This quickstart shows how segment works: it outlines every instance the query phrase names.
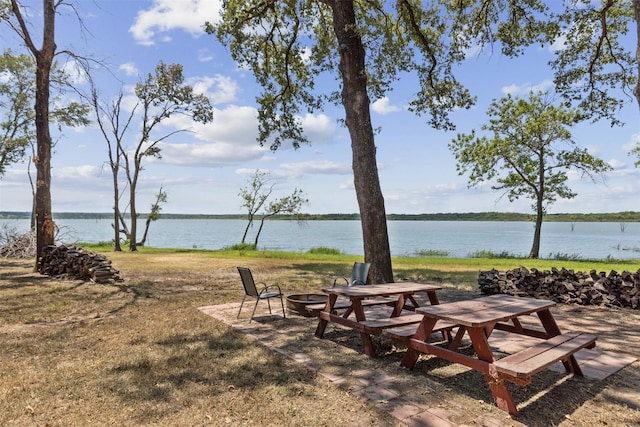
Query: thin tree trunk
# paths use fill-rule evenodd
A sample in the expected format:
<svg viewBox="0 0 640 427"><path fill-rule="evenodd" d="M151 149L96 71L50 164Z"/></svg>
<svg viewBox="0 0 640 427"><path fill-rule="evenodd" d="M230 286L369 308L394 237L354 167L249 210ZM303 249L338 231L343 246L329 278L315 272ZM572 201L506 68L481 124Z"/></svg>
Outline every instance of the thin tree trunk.
<svg viewBox="0 0 640 427"><path fill-rule="evenodd" d="M116 149L116 159L114 160L113 158L111 145L109 143L109 154L112 172L114 199L113 212L114 210L114 221L113 225L114 231L114 251L123 251L120 242L120 234L121 232L120 223L119 194L119 185L118 181L119 165L119 143Z"/></svg>
<svg viewBox="0 0 640 427"><path fill-rule="evenodd" d="M253 215L249 215L247 225L244 231L244 233L242 237L241 244L244 244L250 227L253 223Z"/></svg>
<svg viewBox="0 0 640 427"><path fill-rule="evenodd" d="M129 251L133 252L137 251L136 232L137 234L137 222L136 199L135 201L136 193L136 180L134 179L130 185L130 209L131 221L129 233Z"/></svg>
<svg viewBox="0 0 640 427"><path fill-rule="evenodd" d="M265 217L264 216L261 220L260 225L259 227L254 241L255 249L257 249L259 237L265 221Z"/></svg>
<svg viewBox="0 0 640 427"><path fill-rule="evenodd" d="M113 226L114 230L114 251L122 251L120 240L120 224L119 217L120 219L119 202L119 188L117 178L117 171L114 171L113 183L114 193L114 204L113 208L114 214L114 222Z"/></svg>
<svg viewBox="0 0 640 427"><path fill-rule="evenodd" d="M541 235L541 230L544 213L544 205L543 207L545 193L544 168L545 168L544 157L544 148L542 148L540 152L538 161L539 169L539 173L538 188L536 192L536 217L533 242L529 257L530 258L535 259L539 258Z"/></svg>
<svg viewBox="0 0 640 427"><path fill-rule="evenodd" d="M142 238L138 244L140 246L145 246L148 233L148 232L151 222L152 221L151 216L148 216L145 222L145 227Z"/></svg>
<svg viewBox="0 0 640 427"><path fill-rule="evenodd" d="M352 164L354 175L354 183L360 212L363 237L365 261L371 263L369 278L374 283L393 283L393 275L384 202L378 175L374 134L370 116L370 100L367 93L367 75L365 67L365 51L360 37L356 30L357 25L352 1L335 1L333 5L334 31L336 35L339 48L340 60L339 68L343 82L342 99L346 115L346 125L349 131L352 143Z"/></svg>

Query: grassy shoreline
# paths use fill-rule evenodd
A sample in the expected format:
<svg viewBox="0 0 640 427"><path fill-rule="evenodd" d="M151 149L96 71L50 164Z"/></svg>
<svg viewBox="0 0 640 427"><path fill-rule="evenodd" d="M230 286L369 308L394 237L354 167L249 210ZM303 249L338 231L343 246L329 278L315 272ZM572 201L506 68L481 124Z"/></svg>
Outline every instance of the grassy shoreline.
<svg viewBox="0 0 640 427"><path fill-rule="evenodd" d="M392 263L395 269L415 268L421 266L434 270L445 272L454 272L487 270L494 269L503 270L524 267L530 269L548 270L552 268L565 268L569 270L588 272L592 270L609 272L613 270L619 272L626 271L637 271L640 267L640 259L627 260L607 259L598 260L566 259L537 259L510 257L472 258L457 258L437 256L428 257L392 257ZM181 249L142 247L138 247L139 253L144 254L191 254L214 258L263 259L289 259L298 261L341 262L349 263L362 260L362 256L337 253L301 252L295 252L260 250L231 250ZM126 256L129 252L113 252L109 246L81 242L78 246L110 256Z"/></svg>

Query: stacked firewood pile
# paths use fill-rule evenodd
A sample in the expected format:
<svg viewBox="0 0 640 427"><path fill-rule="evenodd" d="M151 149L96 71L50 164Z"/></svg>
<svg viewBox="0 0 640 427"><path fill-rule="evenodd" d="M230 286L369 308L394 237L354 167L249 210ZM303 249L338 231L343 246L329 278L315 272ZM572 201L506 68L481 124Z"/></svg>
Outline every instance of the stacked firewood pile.
<svg viewBox="0 0 640 427"><path fill-rule="evenodd" d="M547 299L562 303L588 305L599 305L609 307L623 307L635 309L640 309L640 270L634 273L626 271L619 274L615 270L609 273L592 270L588 273L564 269L538 270L521 267L517 269L504 271L492 270L479 272L478 283L483 294L496 294L500 293L521 296L528 296L543 299Z"/></svg>
<svg viewBox="0 0 640 427"><path fill-rule="evenodd" d="M42 274L60 278L83 280L88 280L102 284L119 282L123 280L119 276L119 271L113 268L110 261L103 255L77 247L73 245L62 245L58 246L52 245L45 248L43 255L39 258L38 267L38 271Z"/></svg>

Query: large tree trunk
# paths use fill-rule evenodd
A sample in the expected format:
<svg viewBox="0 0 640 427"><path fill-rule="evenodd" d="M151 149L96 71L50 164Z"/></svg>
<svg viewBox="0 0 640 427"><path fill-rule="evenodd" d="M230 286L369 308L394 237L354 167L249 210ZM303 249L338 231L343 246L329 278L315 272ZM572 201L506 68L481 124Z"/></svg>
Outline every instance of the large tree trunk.
<svg viewBox="0 0 640 427"><path fill-rule="evenodd" d="M55 42L55 5L53 0L44 0L44 17L43 42L40 50L32 50L36 60L36 82L35 115L37 146L37 154L34 160L37 173L36 178L35 210L37 255L36 260L36 270L38 270L38 260L44 249L49 245L54 244L55 230L51 209L51 140L49 126L49 116L50 74L56 47Z"/></svg>
<svg viewBox="0 0 640 427"><path fill-rule="evenodd" d="M636 61L638 65L637 85L634 89L634 94L640 107L640 0L633 0L634 12L636 24Z"/></svg>
<svg viewBox="0 0 640 427"><path fill-rule="evenodd" d="M380 186L376 160L376 150L373 129L370 116L370 102L367 92L367 75L365 67L365 51L359 34L355 30L357 26L352 1L334 1L333 6L334 30L338 42L340 58L339 68L343 82L342 99L346 115L346 125L350 134L352 145L352 161L354 176L354 183L360 212L364 246L365 262L372 263L368 279L375 283L393 283L393 275L388 237L384 200Z"/></svg>

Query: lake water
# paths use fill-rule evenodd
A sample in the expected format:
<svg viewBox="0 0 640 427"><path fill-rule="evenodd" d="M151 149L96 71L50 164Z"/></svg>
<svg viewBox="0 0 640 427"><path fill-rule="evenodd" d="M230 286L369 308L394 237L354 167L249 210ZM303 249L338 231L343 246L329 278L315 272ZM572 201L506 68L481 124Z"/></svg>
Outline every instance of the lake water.
<svg viewBox="0 0 640 427"><path fill-rule="evenodd" d="M388 228L392 256L413 256L417 251L434 250L447 252L449 257L466 257L477 251L507 252L516 255L527 256L531 248L534 227L532 222L446 221L388 221ZM559 254L587 259L601 259L609 256L616 259L640 259L640 223L627 223L623 232L619 223L547 222L543 224L540 256L545 259ZM258 243L259 248L301 252L320 246L336 248L347 254L363 255L361 228L359 221L309 221L302 223L278 220L266 222ZM154 247L220 249L240 242L246 224L245 220L189 219L161 219L151 223L146 245ZM110 219L61 219L56 222L61 228L60 243L112 241L113 236ZM29 225L28 220L0 220L0 227L4 224L25 232ZM253 243L257 225L249 231L247 242ZM139 239L142 234L144 225L141 220L139 227Z"/></svg>

